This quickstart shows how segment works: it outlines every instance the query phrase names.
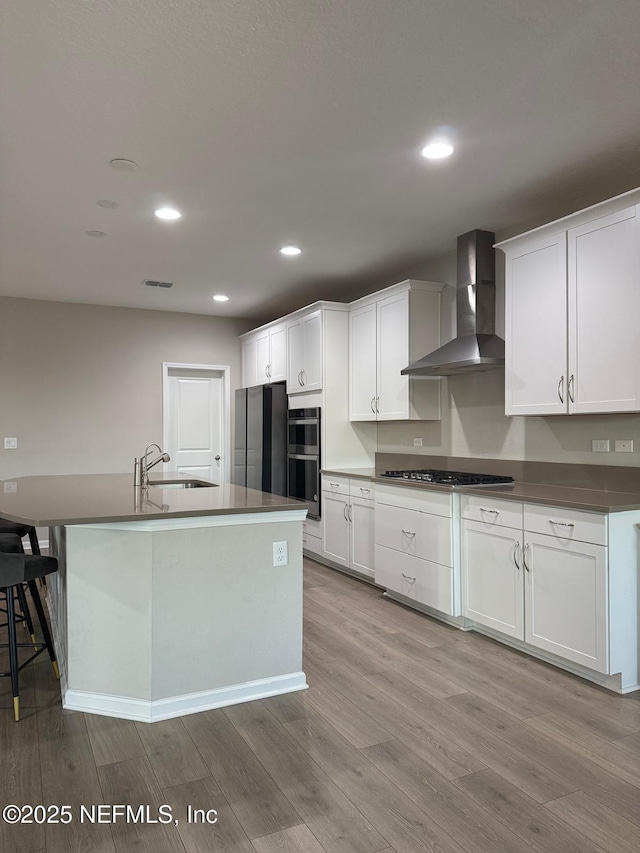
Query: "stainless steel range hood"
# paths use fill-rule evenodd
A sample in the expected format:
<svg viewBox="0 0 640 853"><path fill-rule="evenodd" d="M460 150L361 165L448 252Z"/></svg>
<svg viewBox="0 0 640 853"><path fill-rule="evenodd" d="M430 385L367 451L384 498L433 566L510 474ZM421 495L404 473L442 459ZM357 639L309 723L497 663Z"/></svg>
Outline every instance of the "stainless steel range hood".
<svg viewBox="0 0 640 853"><path fill-rule="evenodd" d="M457 337L401 371L402 375L417 376L438 376L496 369L505 366L505 341L495 334L495 255L493 247L495 235L488 231L474 230L459 237L457 243Z"/></svg>

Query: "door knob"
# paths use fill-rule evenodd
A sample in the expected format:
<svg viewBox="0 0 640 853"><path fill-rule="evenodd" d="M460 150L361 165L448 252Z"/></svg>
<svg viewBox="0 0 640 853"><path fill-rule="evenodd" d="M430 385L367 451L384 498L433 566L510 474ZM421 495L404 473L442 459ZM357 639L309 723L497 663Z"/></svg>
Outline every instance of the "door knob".
<svg viewBox="0 0 640 853"><path fill-rule="evenodd" d="M220 461L221 458L220 455L216 455L215 458L216 461Z"/></svg>

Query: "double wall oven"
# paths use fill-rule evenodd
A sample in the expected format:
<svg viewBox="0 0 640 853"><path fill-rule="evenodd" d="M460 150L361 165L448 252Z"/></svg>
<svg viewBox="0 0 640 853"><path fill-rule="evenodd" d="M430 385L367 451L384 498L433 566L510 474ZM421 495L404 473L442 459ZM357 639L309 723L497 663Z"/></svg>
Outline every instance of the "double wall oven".
<svg viewBox="0 0 640 853"><path fill-rule="evenodd" d="M288 475L288 496L306 502L308 506L308 517L315 519L320 519L320 408L315 408L288 409L287 427L288 443L287 453Z"/></svg>

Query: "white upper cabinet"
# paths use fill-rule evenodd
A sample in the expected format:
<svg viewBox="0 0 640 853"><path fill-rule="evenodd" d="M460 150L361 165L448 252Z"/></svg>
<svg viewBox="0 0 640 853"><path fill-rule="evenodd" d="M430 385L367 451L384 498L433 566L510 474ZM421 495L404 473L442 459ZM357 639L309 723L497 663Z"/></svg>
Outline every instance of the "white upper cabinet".
<svg viewBox="0 0 640 853"><path fill-rule="evenodd" d="M251 387L256 385L286 380L286 325L282 323L277 325L263 329L244 339L242 343L242 353L243 387Z"/></svg>
<svg viewBox="0 0 640 853"><path fill-rule="evenodd" d="M440 346L440 295L443 285L438 283L408 281L353 303L350 311L349 364L349 408L351 421L431 420L440 419L440 380L415 378L401 375L401 371L411 363Z"/></svg>
<svg viewBox="0 0 640 853"><path fill-rule="evenodd" d="M628 204L633 193L573 215L559 222L501 244L506 256L506 389L506 415L640 412L640 337L637 333L637 319L640 315L640 204Z"/></svg>
<svg viewBox="0 0 640 853"><path fill-rule="evenodd" d="M322 390L323 345L322 324L322 310L317 310L287 322L287 394L293 394Z"/></svg>

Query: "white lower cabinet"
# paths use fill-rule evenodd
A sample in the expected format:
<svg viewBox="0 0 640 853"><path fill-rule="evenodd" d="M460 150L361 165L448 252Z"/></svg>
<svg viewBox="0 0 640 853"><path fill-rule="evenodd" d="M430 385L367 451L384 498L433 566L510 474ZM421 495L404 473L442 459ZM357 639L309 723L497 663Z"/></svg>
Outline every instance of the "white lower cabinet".
<svg viewBox="0 0 640 853"><path fill-rule="evenodd" d="M416 603L450 615L458 615L459 611L456 604L453 547L452 496L448 494L423 491L407 488L385 486L377 488L376 498L375 551L375 579L377 584Z"/></svg>
<svg viewBox="0 0 640 853"><path fill-rule="evenodd" d="M600 542L606 542L606 517L599 514L537 506L521 505L469 497L462 497L462 537L463 613L468 619L565 659L601 673L608 673L608 548ZM555 532L541 533L535 531L548 528ZM519 517L525 518L521 526L515 526ZM576 534L592 540L579 541Z"/></svg>
<svg viewBox="0 0 640 853"><path fill-rule="evenodd" d="M324 536L323 556L331 562L372 578L374 574L374 539L375 517L374 488L367 481L323 476L322 508Z"/></svg>

